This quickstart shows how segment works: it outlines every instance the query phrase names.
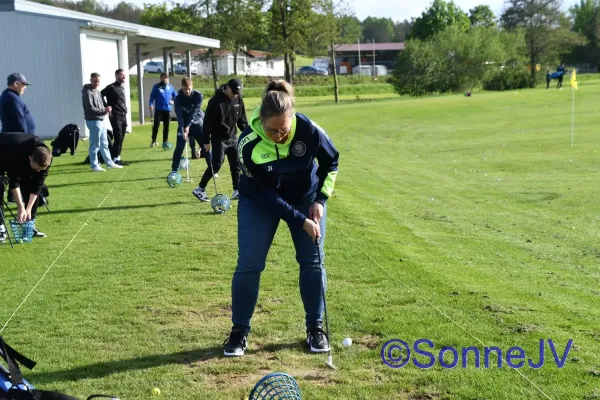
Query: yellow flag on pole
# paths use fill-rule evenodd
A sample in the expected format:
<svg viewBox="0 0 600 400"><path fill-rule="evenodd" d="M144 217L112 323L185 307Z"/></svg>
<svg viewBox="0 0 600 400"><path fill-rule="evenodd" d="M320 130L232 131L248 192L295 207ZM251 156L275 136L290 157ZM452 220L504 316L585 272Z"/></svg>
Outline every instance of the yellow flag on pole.
<svg viewBox="0 0 600 400"><path fill-rule="evenodd" d="M578 88L576 76L576 70L574 69L571 74L571 81L570 83L571 87L575 89L576 91Z"/></svg>

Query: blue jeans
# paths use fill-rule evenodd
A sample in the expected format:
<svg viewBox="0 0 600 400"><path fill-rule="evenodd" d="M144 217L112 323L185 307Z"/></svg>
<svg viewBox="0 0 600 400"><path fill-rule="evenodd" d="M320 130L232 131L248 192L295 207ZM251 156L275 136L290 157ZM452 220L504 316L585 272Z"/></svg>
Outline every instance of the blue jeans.
<svg viewBox="0 0 600 400"><path fill-rule="evenodd" d="M113 163L108 146L107 129L105 120L86 120L86 125L90 132L90 138L89 153L90 165L92 168L98 165L98 151L100 151L105 163L110 166Z"/></svg>
<svg viewBox="0 0 600 400"><path fill-rule="evenodd" d="M238 262L232 281L232 321L235 329L246 332L250 332L250 321L253 314L258 297L261 272L264 270L268 252L279 224L279 218L257 206L254 201L241 195L238 204L238 245L239 249ZM325 234L327 210L325 205L323 217L320 222L321 234L321 240L319 249L302 227L288 225L296 252L296 259L300 267L299 276L300 293L304 305L306 322L307 327L322 324L323 302L323 289L326 285L326 278L325 269L319 265L319 250L323 261L324 257L323 248ZM313 204L314 196L299 206L298 210L308 217L309 207Z"/></svg>
<svg viewBox="0 0 600 400"><path fill-rule="evenodd" d="M190 126L188 138L191 144L195 139L200 147L201 153L201 157L205 157L208 166L210 166L211 154L205 150L203 143L202 145L203 134L203 130L201 125L194 124ZM177 171L180 163L180 160L184 152L186 141L183 134L183 130L180 126L178 129L176 146L173 154L172 165L172 171Z"/></svg>

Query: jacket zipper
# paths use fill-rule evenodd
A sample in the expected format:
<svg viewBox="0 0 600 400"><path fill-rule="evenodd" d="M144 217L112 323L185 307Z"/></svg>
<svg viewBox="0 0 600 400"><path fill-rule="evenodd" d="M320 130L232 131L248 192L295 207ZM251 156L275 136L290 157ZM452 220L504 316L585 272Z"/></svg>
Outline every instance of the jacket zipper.
<svg viewBox="0 0 600 400"><path fill-rule="evenodd" d="M278 160L280 159L279 154L278 148L275 144L275 148L277 156L277 160Z"/></svg>

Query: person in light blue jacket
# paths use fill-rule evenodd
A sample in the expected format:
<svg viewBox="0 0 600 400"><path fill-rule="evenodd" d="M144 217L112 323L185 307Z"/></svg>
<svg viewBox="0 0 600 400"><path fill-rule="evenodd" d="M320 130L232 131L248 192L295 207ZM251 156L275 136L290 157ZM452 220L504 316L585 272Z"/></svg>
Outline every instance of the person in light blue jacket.
<svg viewBox="0 0 600 400"><path fill-rule="evenodd" d="M169 82L169 76L165 73L161 73L161 81L153 86L150 96L149 103L150 111L154 118L154 122L152 132L152 138L151 147L157 147L158 145L156 141L160 123L162 120L163 126L163 148L167 147L168 143L170 116L176 95L176 92L174 88Z"/></svg>

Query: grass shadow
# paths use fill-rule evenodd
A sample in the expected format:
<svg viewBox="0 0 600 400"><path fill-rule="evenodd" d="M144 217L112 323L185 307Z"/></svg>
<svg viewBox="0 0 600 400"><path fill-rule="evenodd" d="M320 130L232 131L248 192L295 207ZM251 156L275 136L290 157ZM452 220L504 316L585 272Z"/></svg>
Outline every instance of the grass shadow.
<svg viewBox="0 0 600 400"><path fill-rule="evenodd" d="M112 184L124 182L134 182L145 181L162 180L162 177L151 177L149 178L127 179L115 179L99 181L81 182L77 182L57 184L52 184L48 185L50 191L51 189L57 188L73 186L85 186L101 184Z"/></svg>
<svg viewBox="0 0 600 400"><path fill-rule="evenodd" d="M223 346L216 346L208 348L199 349L168 354L157 354L136 358L127 359L116 361L101 362L65 370L49 372L28 374L27 379L36 385L45 384L52 384L59 381L75 381L87 379L96 379L119 373L135 370L142 370L172 364L192 364L196 362L205 361L217 358L223 357Z"/></svg>
<svg viewBox="0 0 600 400"><path fill-rule="evenodd" d="M99 208L96 207L92 208L88 208L68 210L52 210L50 213L54 215L59 214L69 214L90 212L97 211L119 211L139 209L148 208L154 208L166 206L179 205L186 204L188 203L181 201L177 201L179 202L174 202L155 204L134 205L124 206L103 207Z"/></svg>

